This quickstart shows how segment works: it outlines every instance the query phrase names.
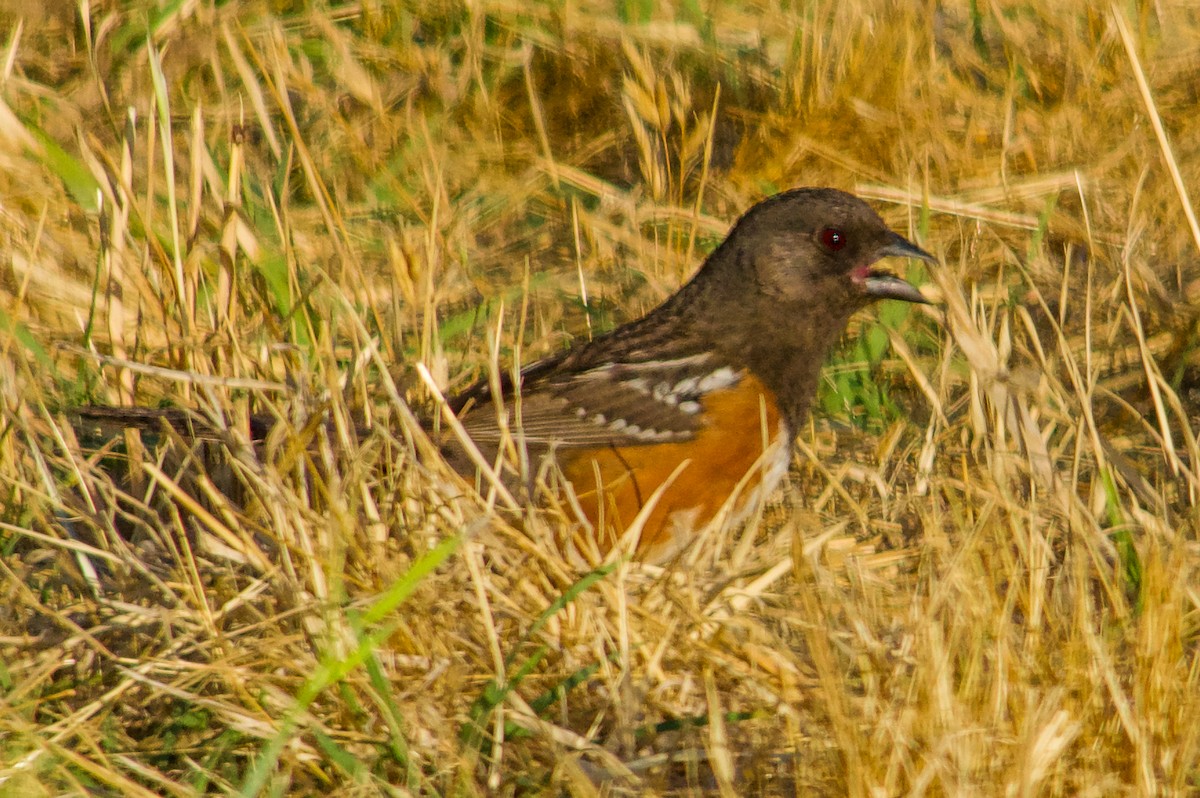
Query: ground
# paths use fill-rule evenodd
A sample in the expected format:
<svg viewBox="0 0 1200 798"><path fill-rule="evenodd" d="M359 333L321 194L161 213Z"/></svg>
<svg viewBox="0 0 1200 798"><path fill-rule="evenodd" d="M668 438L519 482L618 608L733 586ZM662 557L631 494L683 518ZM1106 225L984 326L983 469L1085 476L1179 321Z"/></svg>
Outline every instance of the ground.
<svg viewBox="0 0 1200 798"><path fill-rule="evenodd" d="M283 2L0 3L0 546L0 795L384 794L1179 795L1200 792L1200 562L1197 316L1200 234L1189 197L1200 188L1200 11L1184 3L885 2L708 4L592 3L291 4ZM553 545L567 520L550 507L513 512L444 468L422 427L443 394L636 317L678 288L739 213L765 195L803 184L854 190L941 264L907 271L936 305L881 304L857 317L832 361L784 490L745 525L713 531L668 568L566 560ZM167 427L115 435L80 424L71 409L87 404L187 407L229 429L198 443ZM285 421L263 443L250 440L251 413Z"/></svg>

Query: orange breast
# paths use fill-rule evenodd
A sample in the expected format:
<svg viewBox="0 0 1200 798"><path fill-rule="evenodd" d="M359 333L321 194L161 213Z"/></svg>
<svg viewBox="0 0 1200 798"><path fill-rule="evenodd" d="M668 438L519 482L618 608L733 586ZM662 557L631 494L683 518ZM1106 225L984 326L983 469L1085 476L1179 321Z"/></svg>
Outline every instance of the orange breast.
<svg viewBox="0 0 1200 798"><path fill-rule="evenodd" d="M748 375L730 388L710 393L703 400L704 426L693 441L591 450L560 457L563 474L570 480L581 508L597 532L600 551L606 552L636 517L654 493L684 460L690 461L651 510L642 531L637 550L642 559L659 559L680 549L717 514L745 476L753 470L741 492L739 505L755 494L763 472L774 464L760 462L764 449L763 422L771 440L777 438L782 425L774 395L756 379Z"/></svg>

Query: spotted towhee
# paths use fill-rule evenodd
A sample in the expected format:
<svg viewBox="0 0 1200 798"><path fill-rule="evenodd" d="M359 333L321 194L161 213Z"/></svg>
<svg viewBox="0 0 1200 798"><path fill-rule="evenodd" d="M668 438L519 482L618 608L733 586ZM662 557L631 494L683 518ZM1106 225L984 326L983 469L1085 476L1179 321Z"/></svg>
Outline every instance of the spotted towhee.
<svg viewBox="0 0 1200 798"><path fill-rule="evenodd" d="M540 461L551 456L568 484L561 492L583 514L602 552L643 512L637 555L659 561L680 550L727 505L736 518L777 485L790 460L792 440L805 418L825 359L853 313L879 298L927 302L913 285L872 265L888 256L936 260L893 230L863 201L839 190L806 188L780 194L751 207L688 283L653 312L591 341L523 368L517 388L503 379L499 397L484 380L449 401L480 452L504 464L512 477L515 463L524 462L526 474L540 473ZM468 460L451 450L448 459L463 471ZM653 506L644 511L653 494L670 480ZM524 457L495 457L504 450Z"/></svg>
<svg viewBox="0 0 1200 798"><path fill-rule="evenodd" d="M751 207L688 283L653 312L595 339L523 368L516 391L510 379L501 378L499 397L484 380L449 401L474 445L500 467L504 480L534 487L530 474L546 474L543 464L554 463L566 482L558 493L579 511L600 551L605 551L635 520L642 522L637 554L658 561L681 549L728 504L735 519L776 486L790 459L792 439L805 419L823 361L853 313L879 298L926 303L916 287L872 265L887 256L936 260L892 230L861 199L834 189L806 188L779 194ZM166 422L195 437L206 435L204 419L187 410L87 407L73 411L85 421L149 428ZM448 441L442 449L450 463L466 474L475 462L462 446ZM269 432L274 418L253 416L250 433L259 440Z"/></svg>

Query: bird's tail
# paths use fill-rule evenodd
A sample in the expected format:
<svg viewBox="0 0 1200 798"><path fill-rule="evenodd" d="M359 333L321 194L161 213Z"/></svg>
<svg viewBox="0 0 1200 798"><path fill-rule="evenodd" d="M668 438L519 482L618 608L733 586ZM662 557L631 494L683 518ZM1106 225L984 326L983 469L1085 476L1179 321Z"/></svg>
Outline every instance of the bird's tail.
<svg viewBox="0 0 1200 798"><path fill-rule="evenodd" d="M68 414L79 419L76 428L103 436L111 435L126 429L135 429L151 432L161 432L165 424L186 438L201 440L219 440L226 437L220 427L196 411L178 408L117 407L92 405L86 405L71 408ZM253 441L263 441L278 422L275 417L263 414L255 414L249 418L250 436Z"/></svg>

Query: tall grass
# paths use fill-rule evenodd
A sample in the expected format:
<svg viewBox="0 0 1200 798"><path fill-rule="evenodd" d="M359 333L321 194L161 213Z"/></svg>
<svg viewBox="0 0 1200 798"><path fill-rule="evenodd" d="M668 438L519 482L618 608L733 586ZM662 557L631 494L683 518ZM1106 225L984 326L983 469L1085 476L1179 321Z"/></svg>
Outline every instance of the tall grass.
<svg viewBox="0 0 1200 798"><path fill-rule="evenodd" d="M225 3L8 4L0 8L0 625L0 794L472 794L1183 795L1200 791L1200 691L1196 307L1200 274L1191 200L1199 174L1197 14L1180 4L887 3L622 4L350 4L316 8L235 0ZM444 394L640 315L678 287L741 211L766 194L800 184L853 189L944 261L925 274L936 308L882 307L859 316L827 371L818 412L800 439L789 487L745 527L715 530L669 568L564 560L553 542L565 519L551 507L508 512L498 490L466 484L442 464L419 420L438 412L417 364ZM149 435L78 428L66 411L81 402L187 407L222 431L199 444L167 428ZM267 413L281 422L265 443L252 442L247 417Z"/></svg>

